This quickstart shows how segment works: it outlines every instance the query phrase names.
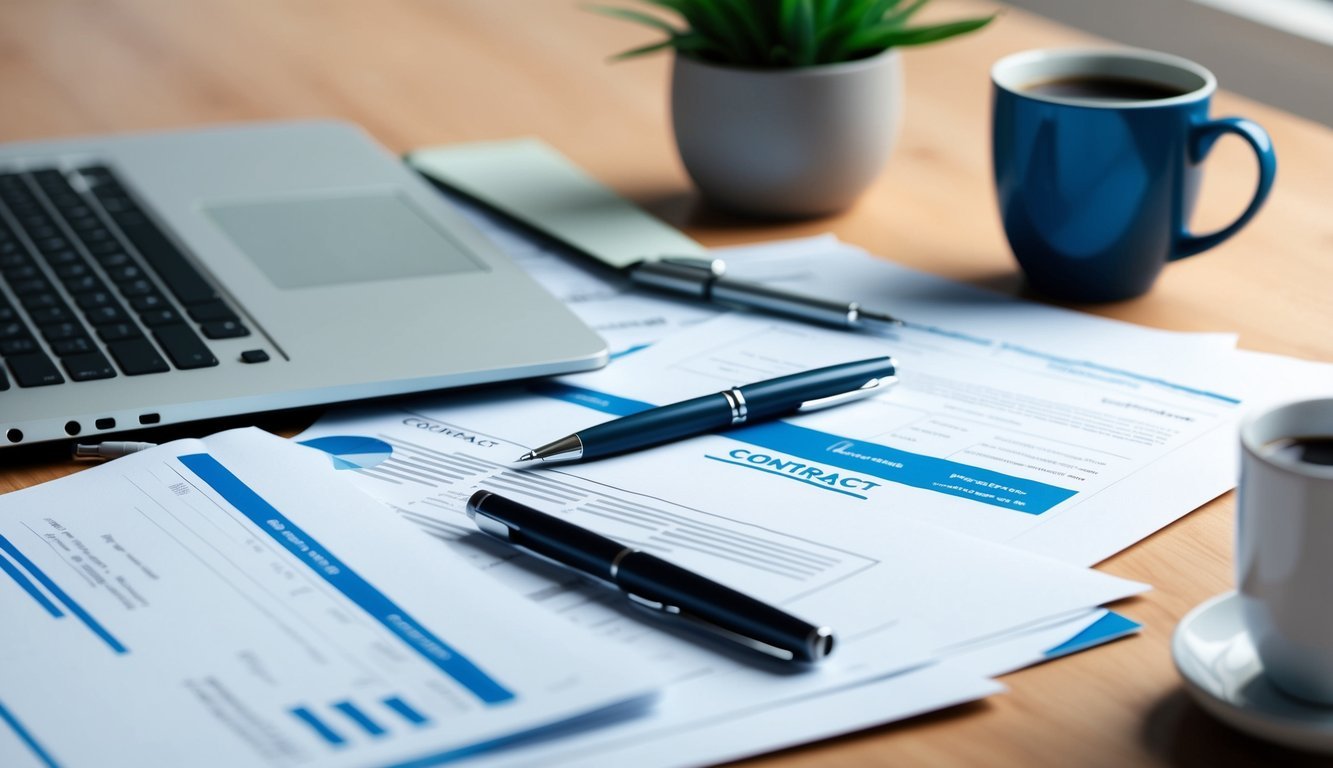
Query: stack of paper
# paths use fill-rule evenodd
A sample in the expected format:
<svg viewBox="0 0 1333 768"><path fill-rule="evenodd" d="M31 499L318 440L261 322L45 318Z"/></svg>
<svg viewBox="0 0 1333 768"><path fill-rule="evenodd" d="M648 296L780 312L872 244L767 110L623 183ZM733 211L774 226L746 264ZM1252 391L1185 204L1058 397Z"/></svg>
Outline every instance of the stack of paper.
<svg viewBox="0 0 1333 768"><path fill-rule="evenodd" d="M0 700L0 766L358 766L455 759L588 721L625 719L644 710L661 685L640 660L493 584L347 484L329 457L256 430L241 430L198 441L177 441L55 482L0 497Z"/></svg>
<svg viewBox="0 0 1333 768"><path fill-rule="evenodd" d="M382 443L381 462L357 470L357 484L466 556L485 572L559 616L599 630L676 675L650 716L534 747L487 756L495 764L684 765L726 760L884 722L992 693L992 676L1133 632L1136 625L1098 606L1141 589L1074 566L1057 575L1057 563L1088 567L1233 487L1235 421L1248 402L1330 387L1329 367L1237 352L1232 335L1167 333L999 296L882 262L829 237L720 251L735 276L859 302L909 319L905 328L881 336L834 331L652 295L594 274L490 221L478 219L499 244L607 338L617 359L605 370L509 391L419 400L393 409L352 410L326 418L300 439L327 445L367 438ZM461 513L466 496L479 486L503 493L666 557L836 628L847 641L823 669L787 676L626 614L617 596L478 537ZM874 400L771 424L753 426L588 464L532 471L512 464L519 454L551 439L625 413L785 373L889 353L900 362L901 385Z"/></svg>

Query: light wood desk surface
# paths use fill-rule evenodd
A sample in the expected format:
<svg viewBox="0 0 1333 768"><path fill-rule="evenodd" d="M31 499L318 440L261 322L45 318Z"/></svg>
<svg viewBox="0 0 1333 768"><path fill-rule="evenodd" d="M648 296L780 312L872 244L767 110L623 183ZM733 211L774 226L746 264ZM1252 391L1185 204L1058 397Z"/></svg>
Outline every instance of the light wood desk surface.
<svg viewBox="0 0 1333 768"><path fill-rule="evenodd" d="M852 211L830 219L779 224L737 220L707 210L697 200L675 157L667 114L668 57L608 65L605 57L649 37L637 27L585 13L571 0L6 0L0 3L0 140L178 127L252 119L333 116L359 122L395 152L441 142L540 135L605 182L711 246L831 232L888 259L1011 294L1023 289L1000 229L990 182L988 68L993 61L1015 50L1096 42L1084 35L1012 9L982 33L905 54L908 85L906 128L884 175ZM896 765L1237 765L1316 762L1311 758L1243 737L1212 721L1186 698L1169 658L1169 634L1188 608L1231 587L1233 503L1230 493L1101 566L1105 571L1154 584L1155 592L1123 605L1123 612L1146 625L1140 637L1006 677L1012 692L961 709L757 759L764 766ZM1239 332L1242 347L1333 361L1333 131L1223 92L1215 98L1214 115L1240 114L1261 122L1273 136L1279 160L1277 182L1267 206L1246 230L1217 250L1171 266L1146 298L1087 310L1169 330ZM1254 160L1239 141L1221 142L1206 172L1198 228L1210 229L1238 213L1253 188ZM0 456L0 492L73 472L69 463ZM928 12L937 18L994 10L993 3L940 0Z"/></svg>

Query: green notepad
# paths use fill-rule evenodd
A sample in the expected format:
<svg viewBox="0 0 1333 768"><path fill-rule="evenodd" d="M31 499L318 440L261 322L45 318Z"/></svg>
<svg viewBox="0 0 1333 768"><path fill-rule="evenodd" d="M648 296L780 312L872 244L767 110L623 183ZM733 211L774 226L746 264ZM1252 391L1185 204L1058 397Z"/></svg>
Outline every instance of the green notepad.
<svg viewBox="0 0 1333 768"><path fill-rule="evenodd" d="M587 174L543 141L526 139L460 144L418 150L408 154L404 160L418 172L613 268L624 269L647 259L675 256L706 257L706 249L677 230L656 219Z"/></svg>

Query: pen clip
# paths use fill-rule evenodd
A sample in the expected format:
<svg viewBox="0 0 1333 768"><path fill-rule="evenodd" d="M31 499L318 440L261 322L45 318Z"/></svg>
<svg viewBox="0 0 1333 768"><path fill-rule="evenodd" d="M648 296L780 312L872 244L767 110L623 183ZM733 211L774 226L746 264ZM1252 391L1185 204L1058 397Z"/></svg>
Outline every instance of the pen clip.
<svg viewBox="0 0 1333 768"><path fill-rule="evenodd" d="M871 379L860 387L851 391L803 402L794 410L799 413L804 413L819 410L870 397L897 383L898 377L891 375Z"/></svg>
<svg viewBox="0 0 1333 768"><path fill-rule="evenodd" d="M769 644L718 625L696 615L683 611L680 607L642 597L631 592L625 592L629 602L633 605L657 614L670 616L698 629L775 658L785 661L795 660L795 654L791 651Z"/></svg>

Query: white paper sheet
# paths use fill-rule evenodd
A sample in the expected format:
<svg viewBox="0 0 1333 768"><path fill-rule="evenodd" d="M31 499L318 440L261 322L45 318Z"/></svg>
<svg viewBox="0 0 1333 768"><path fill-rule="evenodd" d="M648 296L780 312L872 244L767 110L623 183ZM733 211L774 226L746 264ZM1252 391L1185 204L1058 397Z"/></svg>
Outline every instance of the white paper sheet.
<svg viewBox="0 0 1333 768"><path fill-rule="evenodd" d="M1140 590L1138 585L900 519L871 536L842 524L815 525L824 508L764 494L737 508L731 493L712 500L709 479L680 474L669 492L639 490L646 477L676 471L652 460L598 474L597 463L536 473L508 465L524 448L506 437L510 431L551 430L573 418L588 418L582 405L519 391L510 396L417 400L396 408L360 409L329 415L297 439L326 449L368 438L384 442L381 454L351 457L358 485L472 560L479 569L570 620L599 629L676 673L653 716L545 746L531 753L539 763L651 740L748 716L760 701L779 719L789 715L779 704L798 705L812 695L886 677L924 664L936 649L1007 636ZM479 487L508 495L666 557L838 630L841 644L831 659L814 671L795 676L693 637L671 633L671 626L625 616L621 598L479 535L463 513L463 502ZM995 689L971 669L966 675L945 674L943 687L923 698L914 681L894 685L875 723L982 695ZM734 749L760 750L773 747L771 741L725 740L706 748L718 760ZM850 717L841 728L857 728L872 718ZM832 719L816 718L827 732Z"/></svg>
<svg viewBox="0 0 1333 768"><path fill-rule="evenodd" d="M734 312L678 333L603 370L560 380L562 384L537 391L587 406L587 415L572 414L527 430L535 444L635 409L718 391L734 385L841 362L888 354L898 360L900 385L872 400L651 449L652 461L671 470L643 476L642 493L662 493L674 477L701 477L712 493L742 505L745 497L779 494L789 503L821 505L820 521L870 532L880 518L909 518L1079 564L1092 564L1135 542L1234 485L1234 423L1265 372L1240 375L1241 357L1225 349L1180 350L1173 341L1160 348L1133 334L1056 343L1029 330L1025 336L1001 338L969 325L909 327L879 335L848 333ZM592 476L624 473L640 465L637 458L597 462Z"/></svg>
<svg viewBox="0 0 1333 768"><path fill-rule="evenodd" d="M869 728L1003 692L1004 686L988 678L1052 658L1071 637L1095 633L1095 626L1111 614L1103 608L1082 611L952 653L928 666L886 678L789 699L757 699L720 713L694 717L687 711L673 711L669 694L662 709L649 718L608 728L537 748L513 750L484 759L486 768L530 766L579 766L632 765L638 768L662 768L720 763ZM1121 620L1099 642L1133 630L1133 623ZM686 710L692 700L678 697L679 709Z"/></svg>
<svg viewBox="0 0 1333 768"><path fill-rule="evenodd" d="M940 529L902 515L865 520L836 506L841 495L771 483L763 473L732 473L724 464L698 458L695 453L724 454L736 443L730 436L712 435L697 438L682 461L671 446L619 458L549 469L525 469L510 464L538 435L549 436L595 415L575 398L540 396L521 390L508 394L414 400L400 405L330 414L296 439L303 441L365 437L381 440L391 452L382 462L353 472L359 488L395 507L430 532L454 542L481 567L524 593L538 593L560 611L568 599L587 607L586 589L571 598L551 584L581 585L560 569L546 570L504 546L483 538L463 514L465 500L479 487L509 496L676 562L854 638L899 622L938 648L997 633L1072 610L1094 606L1142 591L1142 586Z"/></svg>
<svg viewBox="0 0 1333 768"><path fill-rule="evenodd" d="M488 742L595 712L608 719L642 713L659 686L653 670L609 644L483 579L467 564L346 484L327 456L255 430L240 430L201 441L178 441L53 482L0 497L0 763L68 766L347 766L384 765L436 754L467 754Z"/></svg>

